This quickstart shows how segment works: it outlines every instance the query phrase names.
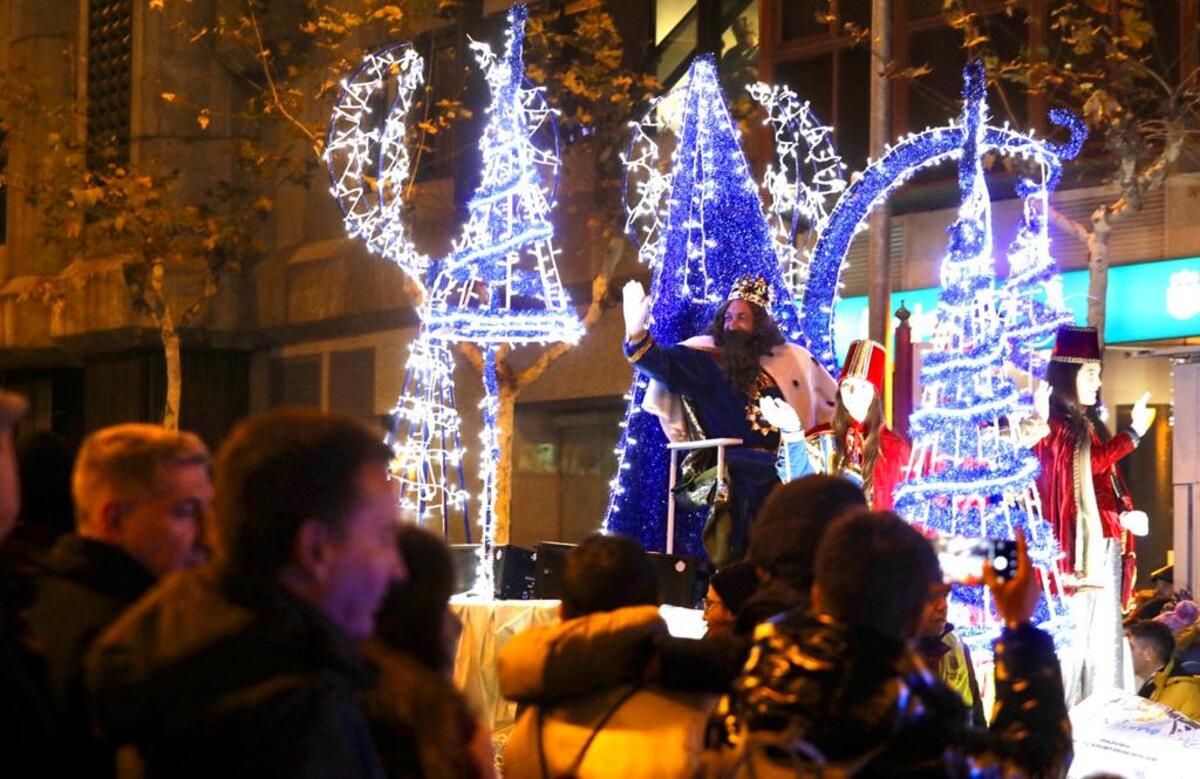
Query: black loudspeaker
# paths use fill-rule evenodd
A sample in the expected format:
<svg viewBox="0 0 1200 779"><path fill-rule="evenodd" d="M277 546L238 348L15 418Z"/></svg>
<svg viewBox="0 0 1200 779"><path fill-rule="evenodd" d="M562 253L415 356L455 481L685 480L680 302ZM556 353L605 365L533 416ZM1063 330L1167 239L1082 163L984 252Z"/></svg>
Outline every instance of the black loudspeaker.
<svg viewBox="0 0 1200 779"><path fill-rule="evenodd" d="M700 608L707 589L711 566L706 562L696 558L670 554L650 552L650 555L655 564L658 575L661 603L687 608Z"/></svg>
<svg viewBox="0 0 1200 779"><path fill-rule="evenodd" d="M662 603L687 608L696 608L704 596L707 584L709 566L704 562L695 558L650 552L658 577L660 599ZM575 544L542 542L535 545L535 572L534 597L540 599L561 599L566 557Z"/></svg>
<svg viewBox="0 0 1200 779"><path fill-rule="evenodd" d="M534 565L534 553L530 550L511 545L497 546L492 551L493 572L496 598L508 600L526 600L533 597L535 576ZM480 544L457 544L451 546L456 572L456 593L463 593L471 590L475 585L477 569L477 556Z"/></svg>
<svg viewBox="0 0 1200 779"><path fill-rule="evenodd" d="M538 599L561 599L566 557L575 545L566 543L542 542L535 545L535 568L534 597Z"/></svg>

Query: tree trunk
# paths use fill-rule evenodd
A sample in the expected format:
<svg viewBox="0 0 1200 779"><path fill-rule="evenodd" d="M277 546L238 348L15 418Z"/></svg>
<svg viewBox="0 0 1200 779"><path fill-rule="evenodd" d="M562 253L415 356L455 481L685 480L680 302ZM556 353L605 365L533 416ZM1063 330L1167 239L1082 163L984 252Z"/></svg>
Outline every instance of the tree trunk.
<svg viewBox="0 0 1200 779"><path fill-rule="evenodd" d="M177 430L179 426L179 412L181 400L181 369L180 338L175 326L172 310L169 305L164 305L162 315L159 319L160 335L164 350L166 377L166 395L162 423L167 429Z"/></svg>
<svg viewBox="0 0 1200 779"><path fill-rule="evenodd" d="M1106 319L1106 300L1108 281L1109 253L1109 238L1111 227L1108 221L1106 208L1100 207L1092 216L1093 228L1088 238L1088 259L1089 275L1088 298L1088 325L1096 329L1103 345Z"/></svg>
<svg viewBox="0 0 1200 779"><path fill-rule="evenodd" d="M499 405L497 415L499 454L497 469L495 501L495 541L498 546L510 543L513 458L516 388L502 380L499 385Z"/></svg>

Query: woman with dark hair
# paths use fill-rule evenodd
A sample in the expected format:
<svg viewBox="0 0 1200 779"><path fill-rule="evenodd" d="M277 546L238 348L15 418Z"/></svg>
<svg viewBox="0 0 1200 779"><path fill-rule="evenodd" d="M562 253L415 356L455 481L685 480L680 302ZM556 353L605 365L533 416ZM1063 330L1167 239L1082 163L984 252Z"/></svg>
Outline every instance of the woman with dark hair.
<svg viewBox="0 0 1200 779"><path fill-rule="evenodd" d="M799 423L795 416L767 399L763 400L763 411L781 431L789 465L781 470L781 478L791 479L812 472L843 476L862 488L871 506L876 510L891 509L892 494L908 464L911 448L907 441L888 427L884 416L883 389L886 366L886 351L881 344L870 340L858 340L851 343L839 381L839 387L833 420L807 431L804 452L794 442L794 432Z"/></svg>
<svg viewBox="0 0 1200 779"><path fill-rule="evenodd" d="M456 581L450 548L437 536L405 522L398 531L397 542L408 569L408 578L391 589L378 614L375 636L364 646L364 654L380 673L365 702L378 752L389 779L486 779L494 776L490 732L473 717L462 694L455 688L450 677L460 627L447 606Z"/></svg>
<svg viewBox="0 0 1200 779"><path fill-rule="evenodd" d="M1063 327L1058 333L1045 380L1050 388L1048 421L1049 433L1033 446L1041 466L1037 484L1044 516L1055 530L1063 554L1059 562L1071 600L1076 629L1073 651L1076 663L1064 663L1064 678L1071 703L1080 700L1101 686L1124 687L1125 677L1120 606L1131 596L1135 567L1132 531L1145 535L1145 514L1134 512L1128 489L1116 465L1118 461L1134 450L1154 420L1155 410L1146 406L1148 393L1133 407L1131 428L1111 437L1097 415L1101 382L1101 349L1095 328Z"/></svg>

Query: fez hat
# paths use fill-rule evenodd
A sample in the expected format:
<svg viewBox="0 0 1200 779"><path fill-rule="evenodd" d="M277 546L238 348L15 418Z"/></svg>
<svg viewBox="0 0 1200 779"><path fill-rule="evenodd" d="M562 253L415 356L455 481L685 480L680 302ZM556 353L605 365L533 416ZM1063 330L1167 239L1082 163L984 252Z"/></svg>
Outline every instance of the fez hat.
<svg viewBox="0 0 1200 779"><path fill-rule="evenodd" d="M839 379L839 383L848 378L855 378L867 380L875 387L877 393L883 395L886 369L886 349L876 341L870 340L854 340L850 346Z"/></svg>
<svg viewBox="0 0 1200 779"><path fill-rule="evenodd" d="M1081 364L1102 362L1102 358L1097 328L1089 327L1066 326L1059 329L1050 360L1060 362Z"/></svg>

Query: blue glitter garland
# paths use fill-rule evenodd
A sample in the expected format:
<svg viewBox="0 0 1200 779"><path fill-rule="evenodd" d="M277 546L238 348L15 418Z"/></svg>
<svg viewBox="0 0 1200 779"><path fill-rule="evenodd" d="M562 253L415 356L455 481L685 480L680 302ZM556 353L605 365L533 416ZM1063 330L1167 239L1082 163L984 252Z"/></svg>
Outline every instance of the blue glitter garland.
<svg viewBox="0 0 1200 779"><path fill-rule="evenodd" d="M839 361L834 351L833 313L842 289L841 276L851 243L855 235L864 228L869 214L921 170L958 157L964 144L962 128L953 124L911 135L887 150L883 157L869 165L838 200L814 248L802 308L805 313L802 340L817 359L836 375ZM1055 172L1045 186L1054 187L1062 161L1076 156L1086 136L1086 128L1078 118L1066 111L1056 110L1050 113L1051 121L1069 131L1070 140L1059 146L1006 127L986 126L978 145L980 152L992 151L1026 157L1049 166Z"/></svg>

